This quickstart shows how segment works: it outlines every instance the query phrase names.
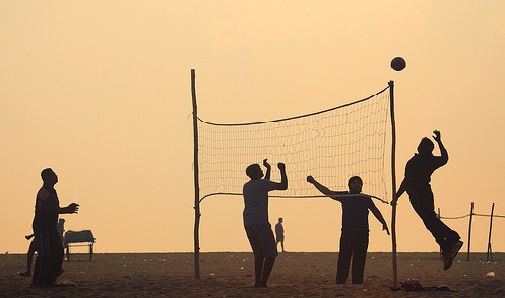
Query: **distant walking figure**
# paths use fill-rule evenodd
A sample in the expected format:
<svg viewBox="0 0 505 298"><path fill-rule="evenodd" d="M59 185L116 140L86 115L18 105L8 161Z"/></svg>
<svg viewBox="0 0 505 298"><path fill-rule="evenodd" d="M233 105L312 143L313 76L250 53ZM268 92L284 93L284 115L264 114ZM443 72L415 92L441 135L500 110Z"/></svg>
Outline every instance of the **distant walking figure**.
<svg viewBox="0 0 505 298"><path fill-rule="evenodd" d="M391 204L396 204L399 197L406 191L409 196L412 205L414 209L423 221L425 226L432 234L436 241L440 246L444 261L444 270L448 270L451 266L454 258L457 254L463 244L458 233L451 229L441 221L434 210L434 196L430 185L431 177L434 171L448 162L448 153L443 144L441 138L441 133L435 129L433 138L437 143L440 150L441 156L434 156L432 152L434 149L434 143L428 138L423 138L418 147L418 154L415 154L407 163L405 169L405 176Z"/></svg>
<svg viewBox="0 0 505 298"><path fill-rule="evenodd" d="M61 218L60 217L57 225L57 229L58 233L59 234L64 248L66 247L64 235L65 230L64 227L65 219Z"/></svg>
<svg viewBox="0 0 505 298"><path fill-rule="evenodd" d="M30 277L31 275L31 267L36 249L35 241L32 239L34 236L34 234L30 234L32 235L26 235L25 238L27 240L31 240L29 246L27 253L27 270L24 272L20 272L19 275L25 277Z"/></svg>
<svg viewBox="0 0 505 298"><path fill-rule="evenodd" d="M275 259L278 254L274 237L268 218L268 192L274 190L286 190L288 187L288 181L286 171L285 164L281 163L277 164L281 177L281 182L279 183L268 180L270 176L270 166L265 158L263 165L268 169L263 180L263 172L259 164L252 164L246 168L246 173L250 180L243 185L243 194L245 207L243 213L244 226L249 241L252 248L255 260L255 288L262 288L267 287L267 281L272 270Z"/></svg>
<svg viewBox="0 0 505 298"><path fill-rule="evenodd" d="M33 227L36 247L38 254L35 265L33 279L33 285L38 286L50 286L55 284L56 279L62 272L62 264L64 257L64 252L61 238L57 228L59 214L68 214L77 213L79 205L75 203L72 203L66 207L62 208L60 206L58 196L54 186L58 181L58 177L52 169L46 168L41 173L43 184L37 194Z"/></svg>
<svg viewBox="0 0 505 298"><path fill-rule="evenodd" d="M349 274L350 265L352 260L352 284L359 284L363 283L366 258L369 241L369 226L368 215L370 210L382 225L382 229L389 235L389 230L387 224L378 208L374 204L370 196L361 194L363 183L362 179L358 176L354 176L350 178L348 183L349 191L332 191L315 180L312 176L308 176L307 181L315 186L320 192L341 203L342 207L342 225L338 258L337 264L336 283L344 285Z"/></svg>
<svg viewBox="0 0 505 298"><path fill-rule="evenodd" d="M279 242L281 245L281 251L284 252L285 252L284 247L284 229L282 225L283 219L284 218L278 218L278 222L275 226L276 243L276 247Z"/></svg>

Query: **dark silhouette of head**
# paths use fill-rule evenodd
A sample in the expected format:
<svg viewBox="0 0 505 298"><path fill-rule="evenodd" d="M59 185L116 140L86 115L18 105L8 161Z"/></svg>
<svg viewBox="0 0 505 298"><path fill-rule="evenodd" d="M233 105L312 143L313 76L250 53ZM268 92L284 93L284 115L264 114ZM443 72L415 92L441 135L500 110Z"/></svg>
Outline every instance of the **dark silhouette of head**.
<svg viewBox="0 0 505 298"><path fill-rule="evenodd" d="M421 154L431 154L434 149L434 145L432 141L429 138L425 137L421 140L421 141L418 147L418 152Z"/></svg>
<svg viewBox="0 0 505 298"><path fill-rule="evenodd" d="M358 176L354 176L349 179L348 184L350 193L361 193L363 184L363 180Z"/></svg>
<svg viewBox="0 0 505 298"><path fill-rule="evenodd" d="M46 168L41 172L41 176L44 183L46 184L53 185L57 183L58 181L58 177L54 171L50 168Z"/></svg>
<svg viewBox="0 0 505 298"><path fill-rule="evenodd" d="M246 169L246 175L253 180L258 180L262 178L263 176L263 172L259 164L250 164Z"/></svg>

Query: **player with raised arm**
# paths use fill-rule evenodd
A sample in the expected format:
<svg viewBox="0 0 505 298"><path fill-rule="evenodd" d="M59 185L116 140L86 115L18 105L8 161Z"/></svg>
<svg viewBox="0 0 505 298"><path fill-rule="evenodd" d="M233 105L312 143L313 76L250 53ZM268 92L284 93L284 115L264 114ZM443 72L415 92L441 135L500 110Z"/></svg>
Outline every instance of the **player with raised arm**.
<svg viewBox="0 0 505 298"><path fill-rule="evenodd" d="M440 131L435 130L433 138L437 143L439 147L441 156L433 156L434 145L432 141L426 137L422 139L418 147L418 153L413 156L407 163L405 167L405 176L391 204L396 204L399 197L405 192L409 195L410 201L415 211L419 215L427 229L431 232L436 241L440 246L444 262L444 270L448 270L451 266L454 258L457 254L463 244L458 233L450 228L441 221L434 210L434 195L431 188L431 176L435 170L445 165L448 161L448 153L442 142Z"/></svg>
<svg viewBox="0 0 505 298"><path fill-rule="evenodd" d="M273 267L275 259L278 255L274 236L268 218L268 192L274 190L286 190L288 187L288 182L285 165L282 162L277 164L281 177L280 183L271 181L267 179L263 179L263 172L259 164L252 164L247 167L246 173L250 180L244 184L243 188L244 206L243 217L245 230L254 254L255 261L254 265L255 269L255 288L262 288L267 287L267 282ZM263 163L267 170L265 178L269 178L270 174L270 166L265 158Z"/></svg>
<svg viewBox="0 0 505 298"><path fill-rule="evenodd" d="M369 226L368 215L370 210L382 225L382 229L386 231L388 235L390 234L387 224L378 208L375 205L369 195L362 194L363 180L358 176L354 176L350 178L348 183L349 191L333 191L316 181L312 176L308 176L306 181L312 184L323 194L341 203L342 207L342 224L339 253L338 257L336 279L336 284L344 284L348 276L352 258L352 284L363 284L366 257L369 241Z"/></svg>

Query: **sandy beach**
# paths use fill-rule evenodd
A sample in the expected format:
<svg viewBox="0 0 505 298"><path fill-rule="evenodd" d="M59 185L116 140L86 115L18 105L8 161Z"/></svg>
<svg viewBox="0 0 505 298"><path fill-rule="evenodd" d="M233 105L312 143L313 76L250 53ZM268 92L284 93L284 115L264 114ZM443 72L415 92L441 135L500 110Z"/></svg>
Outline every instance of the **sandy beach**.
<svg viewBox="0 0 505 298"><path fill-rule="evenodd" d="M60 279L74 281L77 287L40 288L30 286L31 278L19 277L18 272L25 270L26 258L24 254L8 254L0 255L0 297L31 297L40 296L63 297L250 297L335 297L339 296L352 297L429 297L434 292L423 292L391 291L392 281L392 262L390 253L373 252L368 253L364 284L358 285L347 284L335 286L334 281L337 253L322 253L286 252L278 255L267 289L252 289L254 283L252 254L241 252L214 252L200 254L200 279L194 279L194 262L192 253L128 253L94 254L93 261L89 261L87 253L72 255L72 261L64 261L65 272ZM407 279L418 279L422 287L446 287L453 291L436 291L437 296L448 297L505 296L505 253L493 253L493 262L486 262L486 254L480 253L471 254L470 262L466 262L466 253L461 253L456 257L453 267L447 271L443 271L438 253L398 253L398 280L399 284Z"/></svg>

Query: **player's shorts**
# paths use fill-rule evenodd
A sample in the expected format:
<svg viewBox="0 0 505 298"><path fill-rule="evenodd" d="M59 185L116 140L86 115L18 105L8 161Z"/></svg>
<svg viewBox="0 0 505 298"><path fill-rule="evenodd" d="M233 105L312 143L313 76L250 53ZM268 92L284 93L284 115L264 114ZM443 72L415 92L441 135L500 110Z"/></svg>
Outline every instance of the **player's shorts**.
<svg viewBox="0 0 505 298"><path fill-rule="evenodd" d="M267 223L268 224L249 225L245 225L246 233L253 251L254 257L261 257L265 258L270 257L277 257L278 253L277 252L276 244L273 233L271 229L271 225Z"/></svg>

